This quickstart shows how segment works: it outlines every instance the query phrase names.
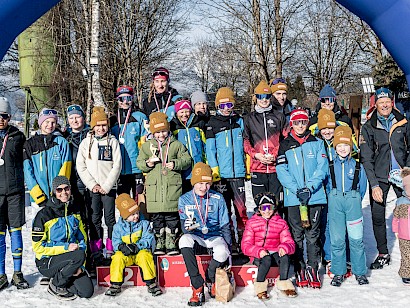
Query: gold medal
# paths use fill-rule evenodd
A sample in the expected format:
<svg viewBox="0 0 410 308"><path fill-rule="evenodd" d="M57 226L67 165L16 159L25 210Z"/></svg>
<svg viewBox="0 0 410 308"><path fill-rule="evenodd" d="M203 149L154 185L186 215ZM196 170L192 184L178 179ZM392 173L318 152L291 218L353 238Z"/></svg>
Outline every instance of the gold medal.
<svg viewBox="0 0 410 308"><path fill-rule="evenodd" d="M162 173L165 177L168 173L168 169L167 168L163 168L162 171Z"/></svg>

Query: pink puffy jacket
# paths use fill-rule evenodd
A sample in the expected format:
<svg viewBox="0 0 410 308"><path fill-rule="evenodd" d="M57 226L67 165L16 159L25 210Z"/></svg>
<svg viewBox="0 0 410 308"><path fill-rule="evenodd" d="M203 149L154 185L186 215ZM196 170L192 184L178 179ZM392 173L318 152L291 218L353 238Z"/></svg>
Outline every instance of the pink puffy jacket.
<svg viewBox="0 0 410 308"><path fill-rule="evenodd" d="M261 251L266 250L273 252L278 252L279 248L283 248L288 255L295 253L295 243L292 237L287 224L278 214L274 215L268 220L257 214L250 218L246 224L241 244L241 248L244 254L251 257L260 258Z"/></svg>
<svg viewBox="0 0 410 308"><path fill-rule="evenodd" d="M398 233L398 238L405 240L410 240L410 200L403 196L396 201L396 206L393 212L392 230L394 233Z"/></svg>

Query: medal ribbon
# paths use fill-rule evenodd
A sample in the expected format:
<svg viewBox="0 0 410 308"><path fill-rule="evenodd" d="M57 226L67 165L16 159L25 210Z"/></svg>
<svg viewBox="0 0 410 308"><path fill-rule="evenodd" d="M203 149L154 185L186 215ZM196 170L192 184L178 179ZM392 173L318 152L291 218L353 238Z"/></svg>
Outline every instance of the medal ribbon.
<svg viewBox="0 0 410 308"><path fill-rule="evenodd" d="M121 128L120 114L119 109L117 113L117 114L119 126L120 127L120 131L119 138L123 138L123 137L125 133L126 127L128 123L131 113L131 106L128 110L127 115L125 120L124 125L122 129Z"/></svg>
<svg viewBox="0 0 410 308"><path fill-rule="evenodd" d="M158 145L161 158L162 162L161 163L163 168L165 168L165 167L167 160L170 144L171 138L169 138L167 142L166 149L165 157L163 157L162 144L161 145L159 141L158 144Z"/></svg>
<svg viewBox="0 0 410 308"><path fill-rule="evenodd" d="M206 227L206 223L208 215L209 203L209 193L207 192L206 210L205 211L205 218L203 218L202 214L201 209L196 199L196 196L193 190L192 191L195 203L197 209L201 220L204 227ZM201 200L201 206L202 204L202 198Z"/></svg>
<svg viewBox="0 0 410 308"><path fill-rule="evenodd" d="M4 154L5 150L9 135L7 133L6 135L3 142L2 147L0 154L0 158L1 160Z"/></svg>
<svg viewBox="0 0 410 308"><path fill-rule="evenodd" d="M169 92L169 95L166 106L165 107L163 112L166 113L167 110L171 100L171 92ZM154 93L154 98L158 112L161 112L161 108L160 108L158 103L157 100L156 96Z"/></svg>

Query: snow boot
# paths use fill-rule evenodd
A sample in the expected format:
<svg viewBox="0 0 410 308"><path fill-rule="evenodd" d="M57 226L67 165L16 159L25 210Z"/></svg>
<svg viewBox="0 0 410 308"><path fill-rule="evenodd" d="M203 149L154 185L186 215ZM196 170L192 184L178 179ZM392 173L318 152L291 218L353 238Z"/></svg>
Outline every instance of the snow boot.
<svg viewBox="0 0 410 308"><path fill-rule="evenodd" d="M268 300L270 298L267 292L268 285L268 281L266 280L262 282L259 282L255 281L254 284L254 292L258 299L264 301L264 300Z"/></svg>
<svg viewBox="0 0 410 308"><path fill-rule="evenodd" d="M370 265L370 269L382 269L384 265L389 265L391 261L390 255L388 254L379 254L373 263Z"/></svg>
<svg viewBox="0 0 410 308"><path fill-rule="evenodd" d="M156 282L152 282L154 283L147 283L148 292L154 297L162 295L163 293L162 291Z"/></svg>
<svg viewBox="0 0 410 308"><path fill-rule="evenodd" d="M106 290L105 295L110 296L117 296L120 292L121 294L121 285L115 284L111 284L111 285L107 291Z"/></svg>
<svg viewBox="0 0 410 308"><path fill-rule="evenodd" d="M0 277L0 290L2 290L8 287L9 283L7 277L7 275L5 274L1 274Z"/></svg>
<svg viewBox="0 0 410 308"><path fill-rule="evenodd" d="M178 229L175 229L173 232L169 227L165 228L165 242L166 254L169 255L177 255L180 253L178 248L176 244L177 240L177 237Z"/></svg>
<svg viewBox="0 0 410 308"><path fill-rule="evenodd" d="M312 267L308 266L306 270L306 277L307 277L309 282L309 286L313 288L321 288L321 281L319 275L318 270Z"/></svg>
<svg viewBox="0 0 410 308"><path fill-rule="evenodd" d="M289 279L285 280L277 280L275 286L276 284L277 289L283 294L288 297L297 297L297 293L293 284L291 280Z"/></svg>
<svg viewBox="0 0 410 308"><path fill-rule="evenodd" d="M77 295L74 294L70 292L65 288L55 286L53 283L53 279L51 279L49 284L48 291L51 295L53 295L60 300L64 300L68 301L69 300L73 300L77 298Z"/></svg>
<svg viewBox="0 0 410 308"><path fill-rule="evenodd" d="M306 275L306 270L304 269L301 270L295 273L296 283L297 286L300 287L308 287L309 283L308 279Z"/></svg>
<svg viewBox="0 0 410 308"><path fill-rule="evenodd" d="M22 272L20 271L15 271L12 278L11 283L13 285L17 287L17 289L27 289L29 288L29 284L28 283L25 279Z"/></svg>
<svg viewBox="0 0 410 308"><path fill-rule="evenodd" d="M330 284L333 286L340 287L342 283L344 280L344 275L334 275L334 276Z"/></svg>
<svg viewBox="0 0 410 308"><path fill-rule="evenodd" d="M346 262L346 267L347 271L344 278L346 279L352 276L353 275L352 270L351 264L350 262Z"/></svg>
<svg viewBox="0 0 410 308"><path fill-rule="evenodd" d="M47 285L48 286L50 282L51 278L47 277L42 277L40 280L40 285L45 285L43 286Z"/></svg>
<svg viewBox="0 0 410 308"><path fill-rule="evenodd" d="M410 286L410 278L402 278L402 281L403 285L408 286Z"/></svg>
<svg viewBox="0 0 410 308"><path fill-rule="evenodd" d="M357 281L359 285L362 285L369 284L369 282L366 276L364 275L355 275Z"/></svg>
<svg viewBox="0 0 410 308"><path fill-rule="evenodd" d="M114 250L112 242L113 241L109 238L107 238L106 241L106 257L107 259L111 259L112 255L114 254Z"/></svg>
<svg viewBox="0 0 410 308"><path fill-rule="evenodd" d="M163 228L161 228L159 233L155 233L156 245L156 247L154 253L156 255L163 255L166 253L165 248L165 229Z"/></svg>
<svg viewBox="0 0 410 308"><path fill-rule="evenodd" d="M203 306L201 305L205 302L204 287L205 286L201 286L197 289L196 289L193 287L191 287L193 292L192 296L189 301L188 304L190 306Z"/></svg>
<svg viewBox="0 0 410 308"><path fill-rule="evenodd" d="M208 289L208 292L211 298L215 298L216 296L216 284L211 282L207 282L206 284Z"/></svg>

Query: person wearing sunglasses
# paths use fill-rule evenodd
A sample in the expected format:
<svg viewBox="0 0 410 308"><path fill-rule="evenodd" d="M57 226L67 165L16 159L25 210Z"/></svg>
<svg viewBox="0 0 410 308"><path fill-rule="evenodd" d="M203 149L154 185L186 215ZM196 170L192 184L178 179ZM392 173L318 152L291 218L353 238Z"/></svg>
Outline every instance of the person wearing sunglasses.
<svg viewBox="0 0 410 308"><path fill-rule="evenodd" d="M258 194L267 191L273 192L278 197L282 189L281 185L277 178L276 169L275 165L280 141L284 139L288 133L288 127L286 119L283 113L275 112L272 107L271 98L272 96L271 89L265 80L262 80L254 90L253 102L255 103L255 110L246 116L244 120L245 125L244 134L244 150L250 157L250 165L252 189L252 193L254 197Z"/></svg>
<svg viewBox="0 0 410 308"><path fill-rule="evenodd" d="M4 97L0 97L0 142L1 146L0 155L0 290L5 289L9 284L5 270L6 252L6 241L7 229L9 233L11 244L11 253L13 260L14 271L11 283L19 289L25 289L29 287L28 283L25 279L22 272L22 261L23 249L22 226L26 223L25 214L25 192L23 172L23 146L26 139L23 133L13 126L9 124L11 117L11 108L9 100Z"/></svg>
<svg viewBox="0 0 410 308"><path fill-rule="evenodd" d="M318 268L320 256L320 218L322 207L326 206L327 200L323 182L327 178L329 168L327 156L323 141L311 135L308 129L309 118L306 109L297 109L291 112L290 120L291 132L280 144L276 169L278 177L284 189L284 204L288 211L287 220L296 243L295 264L296 284L301 287L309 286L315 288L321 288L321 283L318 273ZM307 247L307 266L304 256L304 239Z"/></svg>
<svg viewBox="0 0 410 308"><path fill-rule="evenodd" d="M257 276L254 285L255 293L260 300L265 300L270 298L267 292L268 284L266 277L269 271L272 266L279 266L280 277L275 283L276 288L289 297L296 297L297 295L295 288L289 277L290 256L295 252L295 244L286 221L281 218L277 211L277 201L275 195L270 192L263 192L256 195L254 200L256 205L255 213L246 224L241 246L244 254L254 258L254 264L258 267Z"/></svg>
<svg viewBox="0 0 410 308"><path fill-rule="evenodd" d="M87 236L81 216L73 202L71 191L70 181L64 176L56 176L52 182L52 194L43 208L38 212L33 221L32 230L32 248L35 254L35 263L38 270L43 276L50 278L47 292L61 300L73 300L78 297L83 298L90 298L94 292L94 287L92 281L88 276L84 269L84 265L86 258Z"/></svg>
<svg viewBox="0 0 410 308"><path fill-rule="evenodd" d="M239 244L248 218L246 213L245 198L245 185L244 183L246 170L245 165L245 156L243 143L244 123L242 117L233 111L235 100L233 90L227 87L223 87L218 90L215 100L216 115L211 117L208 123L206 131L206 154L208 162L212 169L215 189L223 195L228 206L229 215L231 220L231 210L232 202L234 209L237 223L238 241L236 241L235 230L231 222L232 240L232 253L237 255L240 251Z"/></svg>
<svg viewBox="0 0 410 308"><path fill-rule="evenodd" d="M148 122L148 118L145 114L138 110L137 106L133 103L134 97L134 89L126 85L121 85L116 91L118 106L117 114L112 116L110 119L112 134L116 137L120 144L122 163L121 174L119 178L117 194L125 193L129 194L131 192L134 199L138 202L138 197L140 194L140 201L144 200L141 197L144 187L144 178L142 173L137 166L136 162L139 152L141 144L144 141L147 134L144 124Z"/></svg>
<svg viewBox="0 0 410 308"><path fill-rule="evenodd" d="M274 110L276 111L284 114L287 121L289 122L290 118L290 114L293 109L294 109L292 105L288 99L287 98L287 85L285 79L281 78L277 78L272 80L271 80L269 84L271 90L272 96L272 105Z"/></svg>
<svg viewBox="0 0 410 308"><path fill-rule="evenodd" d="M25 181L30 192L30 195L35 204L39 206L44 206L51 194L52 182L57 175L63 175L70 179L71 172L72 158L70 148L67 141L56 129L58 118L58 112L54 109L44 108L39 112L38 119L38 123L40 130L32 137L25 142L24 147L24 173Z"/></svg>
<svg viewBox="0 0 410 308"><path fill-rule="evenodd" d="M150 85L150 90L147 98L143 99L143 112L149 117L150 114L154 112L162 112L168 114L168 122L172 119L174 115L174 111L173 107L174 103L172 98L178 94L177 90L173 88L169 85L170 79L168 68L160 67L156 68L152 74L152 81Z"/></svg>

